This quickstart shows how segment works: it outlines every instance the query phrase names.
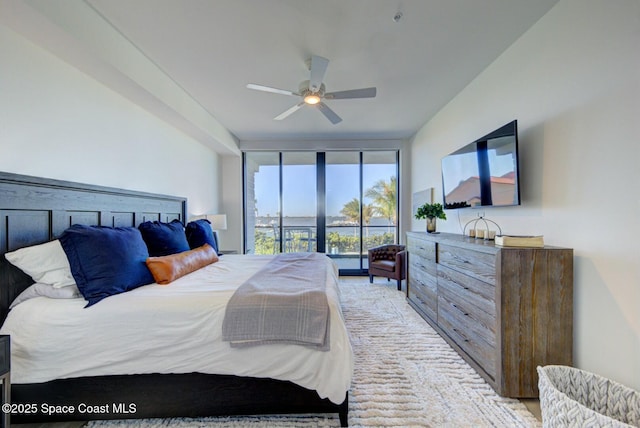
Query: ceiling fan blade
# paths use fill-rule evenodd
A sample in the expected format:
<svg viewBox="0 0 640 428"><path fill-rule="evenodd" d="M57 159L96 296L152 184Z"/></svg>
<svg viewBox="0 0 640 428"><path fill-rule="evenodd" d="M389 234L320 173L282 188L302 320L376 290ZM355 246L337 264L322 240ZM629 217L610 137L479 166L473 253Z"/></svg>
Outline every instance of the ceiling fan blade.
<svg viewBox="0 0 640 428"><path fill-rule="evenodd" d="M329 60L323 57L317 56L311 56L310 74L310 78L309 89L313 92L317 92L320 88L323 81L326 70L328 66Z"/></svg>
<svg viewBox="0 0 640 428"><path fill-rule="evenodd" d="M377 90L375 87L365 88L327 93L323 96L327 99L342 99L365 98L373 98L376 96Z"/></svg>
<svg viewBox="0 0 640 428"><path fill-rule="evenodd" d="M275 88L254 84L248 84L245 86L249 89L273 93L285 95L299 96L300 94L296 93L292 91Z"/></svg>
<svg viewBox="0 0 640 428"><path fill-rule="evenodd" d="M287 110L274 118L274 120L282 120L284 119L299 109L305 104L304 101L302 101Z"/></svg>
<svg viewBox="0 0 640 428"><path fill-rule="evenodd" d="M318 108L332 124L336 124L342 121L342 119L331 109L325 104L321 102L317 104Z"/></svg>

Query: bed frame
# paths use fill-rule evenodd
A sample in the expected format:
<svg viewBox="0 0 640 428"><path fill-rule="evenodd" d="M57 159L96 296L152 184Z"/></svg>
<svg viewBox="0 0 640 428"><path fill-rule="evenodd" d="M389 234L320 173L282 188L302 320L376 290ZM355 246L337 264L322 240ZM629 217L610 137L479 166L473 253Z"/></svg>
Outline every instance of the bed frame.
<svg viewBox="0 0 640 428"><path fill-rule="evenodd" d="M11 415L12 422L19 423L138 418L194 417L210 416L308 413L338 413L342 427L347 425L348 397L339 405L320 398L316 392L286 381L234 376L191 373L104 376L63 379L33 384L13 384L11 390L12 403L32 403L52 405L74 405L76 412L45 415L41 411ZM152 220L168 222L174 219L185 221L187 211L185 198L68 182L0 172L0 254L26 246L38 244L55 239L72 224L100 225L116 227L137 226L142 222ZM0 322L4 322L13 299L33 282L31 278L10 264L0 255ZM80 412L77 407L81 403L98 407L94 413Z"/></svg>

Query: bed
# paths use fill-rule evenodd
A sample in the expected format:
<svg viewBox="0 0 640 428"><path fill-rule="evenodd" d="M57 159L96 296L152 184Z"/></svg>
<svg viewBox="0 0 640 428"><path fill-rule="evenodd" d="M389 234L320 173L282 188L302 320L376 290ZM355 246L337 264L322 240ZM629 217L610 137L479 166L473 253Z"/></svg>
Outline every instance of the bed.
<svg viewBox="0 0 640 428"><path fill-rule="evenodd" d="M59 364L64 355L52 351L56 341L68 349L74 342L64 337L47 341L38 349L51 357L30 366L20 353L20 342L13 343L12 403L45 403L50 406L87 404L89 411L43 413L41 410L11 415L13 423L73 420L301 413L338 413L342 427L347 425L348 397L352 358L348 337L341 317L337 287L332 288L330 283L337 282L335 269L329 264L326 282L332 306L330 329L331 352L324 352L293 345L266 346L257 352L248 348L231 349L228 359L217 352L214 345L206 344L195 333L172 339L166 332L172 324L170 317L154 326L147 320L136 321L156 330L154 350L144 362L145 369L127 367L127 362L118 360L123 352L133 352L139 360L145 356L142 347L136 348L136 340L111 330L104 323L97 329L102 332L93 337L95 348L78 347L74 354L87 363ZM186 199L5 173L0 173L0 253L57 239L71 224L100 225L113 227L136 226L145 221L185 221ZM110 309L126 311L128 305L138 306L147 298L156 299L164 292L192 308L191 313L201 311L221 315L221 305L248 276L269 262L268 258L257 256L225 255L217 262L177 280L168 286L149 285L106 299L95 306L97 315ZM33 283L32 279L0 257L0 313L4 332L27 330L33 313L45 313L53 325L63 322L66 313L88 314L82 299L63 300L52 306L42 298L29 300L16 306L8 321L9 306L16 296ZM268 354L285 355L289 352L290 367L283 366L274 372ZM317 357L320 365L313 374L302 370L304 362ZM206 303L201 293L208 290L219 296L217 301ZM172 349L194 364L190 365L170 357ZM271 371L254 364L255 360L264 360ZM92 363L91 352L97 356ZM198 282L207 286L194 287ZM165 313L174 311L168 306ZM124 318L122 311L116 318Z"/></svg>

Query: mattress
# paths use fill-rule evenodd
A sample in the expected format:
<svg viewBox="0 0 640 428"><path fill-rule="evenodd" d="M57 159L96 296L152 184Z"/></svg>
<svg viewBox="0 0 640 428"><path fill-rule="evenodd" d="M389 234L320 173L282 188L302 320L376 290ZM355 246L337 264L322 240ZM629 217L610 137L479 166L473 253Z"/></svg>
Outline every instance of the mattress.
<svg viewBox="0 0 640 428"><path fill-rule="evenodd" d="M38 297L19 304L11 310L0 332L11 335L13 383L38 383L56 379L106 375L160 373L192 373L223 374L285 380L316 391L336 404L342 403L350 386L353 369L353 354L341 309L336 264L326 257L326 286L330 311L330 351L323 351L292 344L273 344L244 348L233 348L222 340L222 323L226 305L236 288L271 260L272 256L242 255L225 255L217 262L176 280L168 285L149 284L125 293L112 296L87 309L85 299L53 299Z"/></svg>

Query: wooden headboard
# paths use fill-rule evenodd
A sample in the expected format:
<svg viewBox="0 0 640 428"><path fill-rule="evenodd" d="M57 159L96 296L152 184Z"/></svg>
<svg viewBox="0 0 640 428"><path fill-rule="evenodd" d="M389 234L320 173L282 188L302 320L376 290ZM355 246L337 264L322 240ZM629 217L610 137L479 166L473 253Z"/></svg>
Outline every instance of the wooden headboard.
<svg viewBox="0 0 640 428"><path fill-rule="evenodd" d="M98 225L116 227L136 227L144 221L159 221L168 222L176 219L186 222L186 202L185 198L55 180L0 172L0 324L6 318L9 306L15 297L34 282L29 277L6 261L4 253L23 247L42 243L55 239L61 235L64 230L73 224Z"/></svg>

